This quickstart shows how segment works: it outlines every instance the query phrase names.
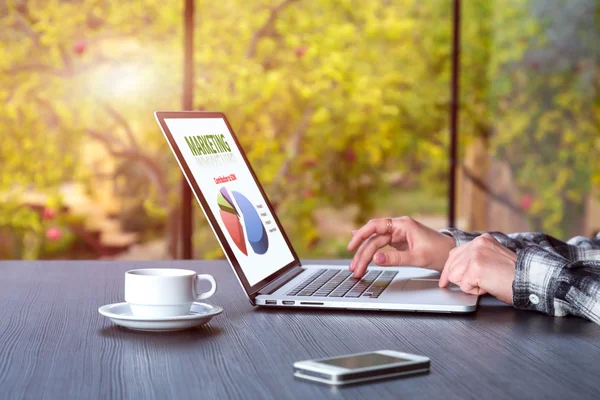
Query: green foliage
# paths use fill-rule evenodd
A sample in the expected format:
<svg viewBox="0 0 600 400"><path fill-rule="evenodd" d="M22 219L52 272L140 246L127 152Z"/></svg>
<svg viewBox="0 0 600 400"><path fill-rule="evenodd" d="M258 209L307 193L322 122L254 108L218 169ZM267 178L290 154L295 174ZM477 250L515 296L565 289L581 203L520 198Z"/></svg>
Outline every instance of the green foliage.
<svg viewBox="0 0 600 400"><path fill-rule="evenodd" d="M196 68L195 95L197 108L226 111L263 183L301 252L313 249L320 239L313 216L315 208L330 204L341 207L355 202L361 210L355 222L360 223L370 217L376 200L385 189L382 172L427 169L439 143L443 146L446 121L449 8L413 0L401 0L392 5L380 2L346 1L254 1L225 0L214 4L197 1ZM10 2L2 7L2 50L11 56L0 61L1 74L14 77L0 92L11 111L2 126L17 146L35 131L44 138L33 142L45 146L63 146L40 161L44 185L34 184L35 189L53 190L62 179L84 180L93 193L96 176L83 148L90 142L100 144L118 160L132 161L131 153L145 157L132 160L146 172L145 182L157 188L146 197L139 196L146 210L156 215L177 203L180 176L151 116L153 109L178 109L181 83L181 2L168 6L156 0L132 2L102 1L30 1ZM5 172L0 191L19 186L12 173L27 165L30 160L4 148L2 156L19 165ZM129 164L125 187L144 179ZM33 171L26 170L22 180L30 182ZM40 103L47 117L40 118ZM207 229L204 221L198 229ZM65 154L73 158L66 163Z"/></svg>
<svg viewBox="0 0 600 400"><path fill-rule="evenodd" d="M426 197L444 195L446 187L451 24L450 0L397 0L390 2L354 0L272 1L196 0L195 109L224 110L301 255L328 247L317 230L313 211L323 206L359 206L355 224L364 222L390 193L386 172L395 172L416 178ZM39 214L23 206L23 194L30 190L53 195L63 181L85 182L89 192L100 191L101 174L90 160L100 149L116 161L109 174L125 203L140 207L156 220L172 221L179 198L180 174L151 114L156 109L180 109L182 73L182 1L13 0L0 4L0 88L2 145L0 149L0 228L20 230L23 243L44 231ZM598 146L597 59L595 23L577 11L597 5L593 0L554 4L555 14L541 0L494 2L475 0L463 3L462 131L466 145L473 136L490 135L491 150L512 166L520 190L535 197L530 214L545 229L560 235L568 231L571 214L562 212L565 205L577 211L588 193L591 179L600 180L592 157ZM222 254L199 212L196 239L205 251L199 257L216 257ZM556 46L555 38L581 44L573 55ZM532 60L541 55L547 58L542 69L532 68ZM579 26L572 33L555 30L561 26ZM36 243L28 254L33 258L42 250ZM399 200L391 209L405 209Z"/></svg>
<svg viewBox="0 0 600 400"><path fill-rule="evenodd" d="M28 206L30 197L46 195L56 198L60 184L67 182L84 182L91 192L103 190L96 184L100 179L89 159L98 149L98 143L117 159L134 159L147 170L154 169L147 180L155 184L165 179L157 164L167 158L163 142L159 147L156 140L142 148L136 141L144 142L148 136L157 136L156 127L151 114L154 108L165 107L168 98L173 105L178 93L154 90L152 104L146 103L145 98L158 81L174 87L179 78L179 68L172 68L166 49L174 43L179 25L179 7L164 7L163 2L146 0L142 2L13 0L0 4L0 49L4 55L0 60L0 97L3 107L0 117L0 131L2 135L0 179L0 228L14 234L19 254L37 258L43 250L43 242L27 238L39 237L42 228L39 214ZM162 197L167 192L164 185L157 190L162 194L138 199L150 208L157 202L165 209L169 202Z"/></svg>
<svg viewBox="0 0 600 400"><path fill-rule="evenodd" d="M467 54L474 59L487 56L489 63L480 63L488 68L489 85L468 81L463 101L467 109L465 125L471 127L472 133L490 136L491 152L499 159L510 164L520 195L533 197L532 207L526 210L535 230L543 230L560 237L581 233L581 219L585 217L584 204L590 193L592 181L600 181L600 168L595 160L600 149L598 93L599 74L596 67L600 54L597 44L600 39L600 32L596 16L600 8L597 0L580 0L568 2L541 0L518 1L512 0L503 3L502 9L494 8L494 19L485 18L468 24L481 25L482 36L472 41ZM467 9L474 13L479 9L471 4ZM481 76L486 76L485 70L480 70Z"/></svg>
<svg viewBox="0 0 600 400"><path fill-rule="evenodd" d="M387 189L383 171L410 172L429 168L445 157L443 150L447 121L447 67L450 20L448 7L439 7L430 2L398 1L392 6L380 2L328 1L292 2L274 15L267 2L255 2L245 7L236 7L238 1L225 1L221 3L228 16L223 18L217 9L204 9L203 21L219 20L218 24L200 23L198 37L207 38L198 49L199 74L196 87L199 106L206 109L222 109L227 113L267 191L275 202L284 225L291 228L290 236L303 254L314 249L320 238L313 215L315 208L330 205L341 207L351 203L359 206L356 224L363 223L371 217L377 200ZM430 187L445 187L444 181L436 180Z"/></svg>

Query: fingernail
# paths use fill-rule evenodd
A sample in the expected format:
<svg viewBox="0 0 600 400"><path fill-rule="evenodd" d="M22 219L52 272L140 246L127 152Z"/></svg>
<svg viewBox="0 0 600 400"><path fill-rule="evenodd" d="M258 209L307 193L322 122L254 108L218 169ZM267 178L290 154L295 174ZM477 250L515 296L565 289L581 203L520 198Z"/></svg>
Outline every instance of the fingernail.
<svg viewBox="0 0 600 400"><path fill-rule="evenodd" d="M354 271L354 261L352 261L349 268L351 270L349 271Z"/></svg>
<svg viewBox="0 0 600 400"><path fill-rule="evenodd" d="M355 235L357 231L358 230L352 230L351 234L352 232L352 235Z"/></svg>
<svg viewBox="0 0 600 400"><path fill-rule="evenodd" d="M376 254L376 262L380 264L384 263L386 262L386 258L385 254L381 253L377 253L379 254Z"/></svg>

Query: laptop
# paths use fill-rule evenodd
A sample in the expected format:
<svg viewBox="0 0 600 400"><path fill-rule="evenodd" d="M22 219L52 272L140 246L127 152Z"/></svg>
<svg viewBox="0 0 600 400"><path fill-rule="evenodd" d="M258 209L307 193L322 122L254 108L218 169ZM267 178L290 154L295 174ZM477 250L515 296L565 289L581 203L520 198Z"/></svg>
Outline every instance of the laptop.
<svg viewBox="0 0 600 400"><path fill-rule="evenodd" d="M442 289L438 287L439 273L409 266L389 267L370 266L362 279L354 279L346 265L310 264L301 263L259 181L224 114L220 112L156 111L155 117L180 167L250 302L257 306L372 310L467 313L476 310L478 297L463 293L456 285Z"/></svg>

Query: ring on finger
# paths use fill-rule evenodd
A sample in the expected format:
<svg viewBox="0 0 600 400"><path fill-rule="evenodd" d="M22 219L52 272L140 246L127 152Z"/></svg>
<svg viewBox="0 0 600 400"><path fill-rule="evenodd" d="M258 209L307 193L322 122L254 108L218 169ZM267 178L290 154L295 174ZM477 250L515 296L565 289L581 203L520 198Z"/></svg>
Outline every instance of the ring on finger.
<svg viewBox="0 0 600 400"><path fill-rule="evenodd" d="M392 231L393 226L393 222L392 218L389 217L385 219L386 221L387 229L387 233L391 233Z"/></svg>

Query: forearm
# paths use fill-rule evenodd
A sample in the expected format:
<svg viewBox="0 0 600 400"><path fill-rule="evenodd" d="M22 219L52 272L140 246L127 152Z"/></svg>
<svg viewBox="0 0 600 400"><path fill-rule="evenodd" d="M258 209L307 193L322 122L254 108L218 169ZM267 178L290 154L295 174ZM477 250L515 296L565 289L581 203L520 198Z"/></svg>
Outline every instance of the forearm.
<svg viewBox="0 0 600 400"><path fill-rule="evenodd" d="M516 308L537 311L556 316L562 316L570 314L586 318L600 325L600 261L571 261L555 253L535 245L517 250L517 258L513 288L513 303Z"/></svg>

